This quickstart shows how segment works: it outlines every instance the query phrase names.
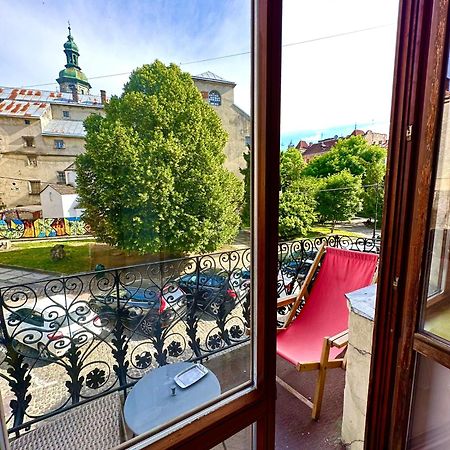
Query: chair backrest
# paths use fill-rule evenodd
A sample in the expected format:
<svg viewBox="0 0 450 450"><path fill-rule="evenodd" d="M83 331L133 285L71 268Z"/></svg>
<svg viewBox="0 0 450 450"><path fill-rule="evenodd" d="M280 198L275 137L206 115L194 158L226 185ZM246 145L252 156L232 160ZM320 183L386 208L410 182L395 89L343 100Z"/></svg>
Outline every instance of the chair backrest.
<svg viewBox="0 0 450 450"><path fill-rule="evenodd" d="M378 257L374 254L327 247L320 269L309 296L300 314L302 322L306 322L324 336L330 336L344 330L348 327L348 309L345 294L371 284L376 268Z"/></svg>

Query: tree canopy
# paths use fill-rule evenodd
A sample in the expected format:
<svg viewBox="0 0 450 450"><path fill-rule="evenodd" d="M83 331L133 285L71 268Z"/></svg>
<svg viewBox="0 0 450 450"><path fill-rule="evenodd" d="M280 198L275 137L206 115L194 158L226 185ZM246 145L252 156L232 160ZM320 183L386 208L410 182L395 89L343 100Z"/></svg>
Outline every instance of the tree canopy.
<svg viewBox="0 0 450 450"><path fill-rule="evenodd" d="M294 147L290 147L280 153L280 166L281 188L283 190L293 183L299 180L306 165L302 156L300 152Z"/></svg>
<svg viewBox="0 0 450 450"><path fill-rule="evenodd" d="M317 218L316 209L316 202L315 198L317 182L310 177L302 177L302 171L306 165L299 151L294 147L290 147L280 153L280 185L281 183L279 206L279 235L282 240L290 239L306 235Z"/></svg>
<svg viewBox="0 0 450 450"><path fill-rule="evenodd" d="M361 207L361 200L362 190L360 177L353 176L349 171L345 170L339 173L331 175L323 180L317 194L317 210L320 216L321 222L331 222L331 232L333 232L337 221L348 221L355 216Z"/></svg>
<svg viewBox="0 0 450 450"><path fill-rule="evenodd" d="M317 188L317 181L311 178L298 178L287 186L288 187L280 192L279 209L279 237L283 240L287 240L307 235L317 218L316 208L317 208L316 194Z"/></svg>
<svg viewBox="0 0 450 450"><path fill-rule="evenodd" d="M239 231L240 221L238 213L243 197L242 184L236 176L223 167L225 156L223 151L227 138L219 117L203 99L188 73L183 72L175 65L166 66L158 60L150 65L145 65L133 71L120 97L113 97L105 107L105 117L93 114L85 120L86 135L85 152L77 157L77 186L81 207L85 208L84 217L98 238L105 242L124 249L142 252L161 251L214 251L223 244L232 241Z"/></svg>
<svg viewBox="0 0 450 450"><path fill-rule="evenodd" d="M362 215L371 218L375 216L375 209L377 209L378 217L380 217L383 207L386 150L380 146L368 144L362 136L351 136L344 139L340 139L330 151L320 156L315 158L307 165L303 171L304 175L323 178L346 171L355 176L360 176L363 189L361 193L362 202Z"/></svg>

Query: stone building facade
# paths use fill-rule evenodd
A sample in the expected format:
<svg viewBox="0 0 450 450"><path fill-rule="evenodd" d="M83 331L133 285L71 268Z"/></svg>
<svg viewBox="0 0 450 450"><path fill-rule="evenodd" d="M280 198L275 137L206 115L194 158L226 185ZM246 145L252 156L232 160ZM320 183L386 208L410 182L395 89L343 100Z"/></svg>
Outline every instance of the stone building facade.
<svg viewBox="0 0 450 450"><path fill-rule="evenodd" d="M251 121L250 116L237 106L234 102L234 87L237 85L233 82L227 81L211 72L207 72L192 77L195 85L200 91L204 100L208 102L213 108L221 119L224 128L228 134L228 140L224 150L226 155L225 167L242 179L239 169L245 167L245 161L243 155L247 150L251 143Z"/></svg>
<svg viewBox="0 0 450 450"><path fill-rule="evenodd" d="M35 205L40 203L40 190L50 183L65 183L65 169L75 161L75 157L84 151L84 134L83 121L91 113L102 114L103 108L100 97L80 94L76 102L73 98L73 94L36 90L5 88L0 87L0 201L9 208L20 206Z"/></svg>

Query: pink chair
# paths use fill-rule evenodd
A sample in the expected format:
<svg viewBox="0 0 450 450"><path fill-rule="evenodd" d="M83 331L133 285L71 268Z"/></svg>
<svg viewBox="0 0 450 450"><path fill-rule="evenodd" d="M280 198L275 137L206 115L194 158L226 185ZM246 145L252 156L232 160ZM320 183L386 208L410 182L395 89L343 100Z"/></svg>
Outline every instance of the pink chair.
<svg viewBox="0 0 450 450"><path fill-rule="evenodd" d="M343 367L344 360L336 357L343 352L348 340L348 317L349 313L345 294L366 286L373 282L377 264L377 255L373 254L321 246L301 288L299 294L279 299L278 306L294 304L284 327L280 329L277 338L277 354L294 365L298 371L319 370L313 403L278 377L276 381L312 409L312 419L319 419L327 369ZM325 255L312 289L309 294L309 285L324 253ZM297 309L304 298L305 304L298 316L293 320Z"/></svg>

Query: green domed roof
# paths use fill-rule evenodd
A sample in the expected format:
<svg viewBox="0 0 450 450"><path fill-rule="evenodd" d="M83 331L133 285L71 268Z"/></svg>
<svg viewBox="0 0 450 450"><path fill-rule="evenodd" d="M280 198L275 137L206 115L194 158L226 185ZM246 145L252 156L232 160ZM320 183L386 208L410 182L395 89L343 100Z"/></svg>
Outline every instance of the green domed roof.
<svg viewBox="0 0 450 450"><path fill-rule="evenodd" d="M69 39L68 40L64 45L64 49L67 50L73 51L79 53L78 47L74 41L73 40L72 36L69 35Z"/></svg>
<svg viewBox="0 0 450 450"><path fill-rule="evenodd" d="M75 80L83 81L87 83L89 81L88 80L85 74L80 70L74 67L69 67L64 69L59 72L59 78L69 78Z"/></svg>
<svg viewBox="0 0 450 450"><path fill-rule="evenodd" d="M60 71L57 81L61 87L61 91L68 92L76 86L80 85L87 89L87 94L91 87L85 74L81 70L80 66L78 64L79 52L78 47L75 43L71 33L70 23L68 29L69 30L68 39L64 46L64 52L66 56L67 63L64 69ZM86 89L85 89L80 92L86 92Z"/></svg>

